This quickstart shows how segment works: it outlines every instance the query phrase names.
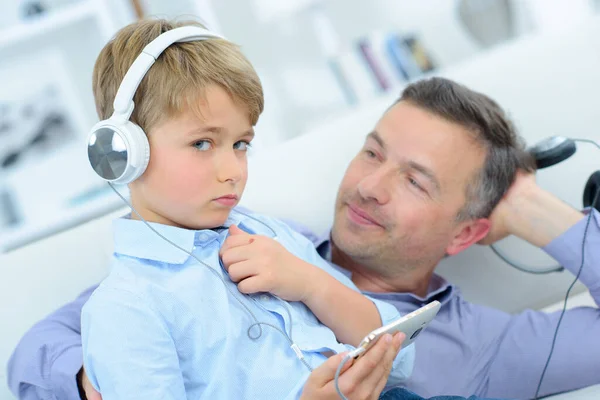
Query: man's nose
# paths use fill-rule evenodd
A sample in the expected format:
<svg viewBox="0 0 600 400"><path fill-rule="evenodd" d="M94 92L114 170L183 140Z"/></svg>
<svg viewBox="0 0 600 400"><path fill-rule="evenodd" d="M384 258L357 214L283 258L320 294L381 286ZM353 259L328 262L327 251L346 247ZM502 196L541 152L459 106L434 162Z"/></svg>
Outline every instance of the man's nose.
<svg viewBox="0 0 600 400"><path fill-rule="evenodd" d="M365 176L358 184L358 192L364 200L373 200L380 204L386 204L390 198L390 187L391 183L390 176L392 171L383 168L379 168Z"/></svg>
<svg viewBox="0 0 600 400"><path fill-rule="evenodd" d="M220 182L230 182L235 183L241 180L243 173L243 160L239 159L239 158L233 149L232 151L224 151L215 161L216 163L217 177Z"/></svg>

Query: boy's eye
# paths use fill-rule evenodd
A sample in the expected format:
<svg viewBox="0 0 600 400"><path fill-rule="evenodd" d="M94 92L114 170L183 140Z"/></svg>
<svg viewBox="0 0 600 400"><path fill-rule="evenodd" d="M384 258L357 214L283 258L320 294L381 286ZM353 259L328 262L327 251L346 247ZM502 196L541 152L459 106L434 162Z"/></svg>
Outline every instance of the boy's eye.
<svg viewBox="0 0 600 400"><path fill-rule="evenodd" d="M234 144L234 148L235 150L246 151L251 147L251 144L247 141L239 141Z"/></svg>
<svg viewBox="0 0 600 400"><path fill-rule="evenodd" d="M195 143L194 142L194 147L199 150L201 151L205 151L209 150L211 145L209 141L207 140L201 140Z"/></svg>

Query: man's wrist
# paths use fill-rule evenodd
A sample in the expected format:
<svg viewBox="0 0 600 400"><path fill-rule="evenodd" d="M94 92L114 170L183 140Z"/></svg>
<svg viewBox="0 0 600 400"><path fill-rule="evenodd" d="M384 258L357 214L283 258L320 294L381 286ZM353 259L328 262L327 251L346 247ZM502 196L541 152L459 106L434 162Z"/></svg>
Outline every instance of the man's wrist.
<svg viewBox="0 0 600 400"><path fill-rule="evenodd" d="M544 247L561 235L583 218L583 214L567 204L554 195L536 185L523 192L519 197L511 201L511 206L505 222L507 228L510 233L538 247Z"/></svg>

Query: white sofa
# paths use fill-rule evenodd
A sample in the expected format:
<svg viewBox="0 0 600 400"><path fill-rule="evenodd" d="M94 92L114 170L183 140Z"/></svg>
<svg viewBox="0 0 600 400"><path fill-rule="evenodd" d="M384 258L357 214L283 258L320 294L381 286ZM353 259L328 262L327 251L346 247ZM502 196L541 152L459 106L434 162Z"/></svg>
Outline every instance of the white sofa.
<svg viewBox="0 0 600 400"><path fill-rule="evenodd" d="M597 95L600 88L600 51L600 22L596 19L574 31L552 36L532 37L507 45L440 73L491 95L510 111L529 142L554 134L598 138L600 129ZM325 230L331 221L335 192L346 165L360 145L365 135L395 97L391 96L334 119L298 138L275 147L263 150L251 157L250 180L242 204L255 210L276 216L294 219L317 230ZM124 213L124 209L17 250L0 256L0 380L0 399L11 398L5 385L5 366L10 353L23 333L37 320L76 296L83 289L98 282L106 273L107 260L112 250L110 220L116 215ZM471 300L515 312L527 307L542 308L560 300L572 277L567 273L541 277L523 275L506 266L483 247L475 247L464 253L445 261L439 271L459 286ZM542 171L539 176L540 183L575 206L580 206L583 185L593 170L593 153L582 148L579 156L548 172ZM547 262L537 251L516 242L507 242L506 248L520 253L522 261ZM600 398L600 389L596 387L581 392L564 395L559 398ZM577 304L592 304L585 292L576 299ZM576 176L571 175L575 169L586 172Z"/></svg>

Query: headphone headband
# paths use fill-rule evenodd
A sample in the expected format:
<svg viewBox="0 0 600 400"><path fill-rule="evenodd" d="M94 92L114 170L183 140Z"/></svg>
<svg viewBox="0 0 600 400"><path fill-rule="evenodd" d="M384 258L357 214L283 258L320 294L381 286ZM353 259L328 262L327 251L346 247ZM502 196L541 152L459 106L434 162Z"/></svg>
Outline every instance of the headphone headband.
<svg viewBox="0 0 600 400"><path fill-rule="evenodd" d="M138 87L141 81L149 69L164 50L174 43L181 42L198 41L212 39L223 39L223 37L200 27L192 26L185 26L170 30L160 35L145 47L128 70L117 92L113 105L114 109L113 116L123 120L128 120L134 108L133 98Z"/></svg>
<svg viewBox="0 0 600 400"><path fill-rule="evenodd" d="M92 128L88 141L88 159L92 167L100 177L106 181L117 184L127 184L133 181L143 174L148 164L150 153L149 143L145 133L139 126L129 120L134 108L133 98L142 79L163 51L172 44L178 42L198 41L222 37L205 29L195 26L186 26L170 30L160 35L145 47L135 60L128 70L120 85L113 104L114 112L110 118L99 122Z"/></svg>

